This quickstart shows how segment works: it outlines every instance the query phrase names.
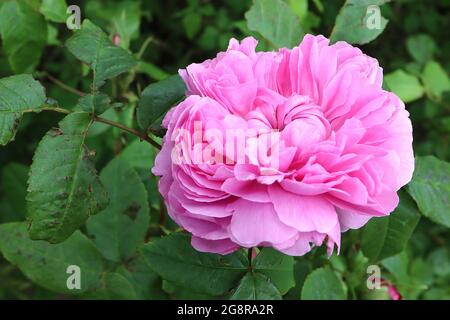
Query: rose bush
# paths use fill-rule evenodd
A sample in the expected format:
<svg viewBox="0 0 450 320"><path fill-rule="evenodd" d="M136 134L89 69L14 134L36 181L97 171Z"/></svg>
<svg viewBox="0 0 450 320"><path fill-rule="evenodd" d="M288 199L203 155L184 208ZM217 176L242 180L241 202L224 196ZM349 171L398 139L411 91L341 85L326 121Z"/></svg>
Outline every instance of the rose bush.
<svg viewBox="0 0 450 320"><path fill-rule="evenodd" d="M65 0L0 0L0 299L304 299L450 299L450 280L450 96L448 18L449 1L325 0L216 0L160 1L122 0L110 1L80 0L72 5ZM195 310L185 303L179 315Z"/></svg>
<svg viewBox="0 0 450 320"><path fill-rule="evenodd" d="M166 202L170 216L181 226L192 234L192 245L199 251L227 254L241 247L270 246L289 255L302 255L325 242L330 256L335 245L339 251L341 232L363 226L371 217L389 215L398 205L397 191L411 180L414 167L411 121L403 103L394 93L382 89L382 70L377 61L344 41L330 45L329 40L322 36L306 35L298 47L291 49L283 48L276 52L256 52L257 41L249 36L240 43L234 39L230 40L227 51L219 53L216 58L198 64L194 63L179 72L187 86L187 99L169 111L162 124L168 129L161 152L157 156L153 173L160 176L160 190Z"/></svg>

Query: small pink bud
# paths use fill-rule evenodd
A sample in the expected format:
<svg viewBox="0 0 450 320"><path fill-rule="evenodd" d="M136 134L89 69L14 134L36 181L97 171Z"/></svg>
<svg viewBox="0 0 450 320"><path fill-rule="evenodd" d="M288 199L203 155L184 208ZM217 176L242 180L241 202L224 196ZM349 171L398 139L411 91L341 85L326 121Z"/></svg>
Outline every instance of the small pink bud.
<svg viewBox="0 0 450 320"><path fill-rule="evenodd" d="M391 284L388 286L388 290L389 296L390 296L392 300L402 300L402 296L401 295L397 289L395 285Z"/></svg>
<svg viewBox="0 0 450 320"><path fill-rule="evenodd" d="M121 40L119 35L117 34L115 34L112 39L113 44L117 46L120 45L120 40Z"/></svg>

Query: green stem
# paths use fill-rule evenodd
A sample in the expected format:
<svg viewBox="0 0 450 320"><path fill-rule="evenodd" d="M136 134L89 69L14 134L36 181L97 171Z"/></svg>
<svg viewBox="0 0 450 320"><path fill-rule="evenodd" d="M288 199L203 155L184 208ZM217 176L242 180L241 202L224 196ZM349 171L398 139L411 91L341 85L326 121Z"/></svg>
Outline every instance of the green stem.
<svg viewBox="0 0 450 320"><path fill-rule="evenodd" d="M69 110L57 107L52 107L48 106L50 107L43 107L42 110L45 111L52 111L60 113L69 114L72 112Z"/></svg>
<svg viewBox="0 0 450 320"><path fill-rule="evenodd" d="M146 141L156 148L161 150L161 145L155 141L150 137L149 136L134 129L123 125L117 122L102 118L98 116L94 115L93 119L95 121L104 123L120 129L134 135L138 137L142 140Z"/></svg>
<svg viewBox="0 0 450 320"><path fill-rule="evenodd" d="M145 141L149 143L156 148L160 150L161 149L161 145L155 141L150 137L146 134L138 131L138 130L125 126L117 122L113 121L100 117L96 115L93 115L93 120L99 122L104 123L109 125L120 129L136 136ZM70 114L72 112L69 110L57 107L49 107L51 106L42 108L42 110L47 111L52 111L66 114Z"/></svg>
<svg viewBox="0 0 450 320"><path fill-rule="evenodd" d="M253 252L253 248L249 248L247 252L248 262L248 266L249 270L252 270L252 260Z"/></svg>
<svg viewBox="0 0 450 320"><path fill-rule="evenodd" d="M81 97L86 95L85 93L81 91L71 87L67 85L61 81L51 75L47 73L44 75L55 84L65 90Z"/></svg>
<svg viewBox="0 0 450 320"><path fill-rule="evenodd" d="M137 54L137 58L140 60L145 52L149 44L154 40L153 36L151 36L147 38L142 45L138 53Z"/></svg>

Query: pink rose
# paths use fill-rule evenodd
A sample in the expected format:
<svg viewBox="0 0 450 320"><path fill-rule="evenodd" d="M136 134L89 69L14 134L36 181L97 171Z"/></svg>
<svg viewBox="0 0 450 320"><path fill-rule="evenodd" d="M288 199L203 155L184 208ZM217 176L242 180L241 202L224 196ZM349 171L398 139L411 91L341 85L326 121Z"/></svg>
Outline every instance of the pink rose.
<svg viewBox="0 0 450 320"><path fill-rule="evenodd" d="M155 161L154 174L161 176L159 187L167 205L170 216L181 226L192 234L192 245L199 251L227 254L241 247L270 246L290 255L302 255L325 242L331 255L335 244L339 250L341 232L363 226L371 217L388 215L398 204L397 191L411 179L414 167L411 121L402 101L395 94L382 90L382 70L376 60L365 55L358 49L344 42L329 45L329 40L321 36L306 35L300 45L292 50L282 49L277 52L255 52L256 39L246 38L239 44L235 39L231 40L228 50L200 64L193 64L179 71L188 88L187 99L169 111L162 124L168 129L162 148Z"/></svg>

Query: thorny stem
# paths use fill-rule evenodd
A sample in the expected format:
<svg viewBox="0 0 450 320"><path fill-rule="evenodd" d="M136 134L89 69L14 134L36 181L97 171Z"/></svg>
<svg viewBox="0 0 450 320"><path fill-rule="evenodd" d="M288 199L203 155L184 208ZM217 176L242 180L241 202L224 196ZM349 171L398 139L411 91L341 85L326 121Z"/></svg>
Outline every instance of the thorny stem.
<svg viewBox="0 0 450 320"><path fill-rule="evenodd" d="M142 57L142 56L150 43L154 40L152 36L151 36L147 38L142 45L138 53L137 54L138 59L141 59Z"/></svg>
<svg viewBox="0 0 450 320"><path fill-rule="evenodd" d="M247 252L248 262L248 269L251 270L252 270L252 260L253 252L253 248L249 248Z"/></svg>
<svg viewBox="0 0 450 320"><path fill-rule="evenodd" d="M45 76L51 81L60 87L65 90L81 97L85 96L86 94L83 92L79 90L69 86L64 83L51 75L47 73L45 73Z"/></svg>
<svg viewBox="0 0 450 320"><path fill-rule="evenodd" d="M122 130L132 134L138 137L142 140L146 141L156 148L161 150L161 145L155 141L150 137L147 134L139 132L139 131L129 127L123 125L117 122L102 118L98 116L94 115L93 119L95 120L93 121L101 122L118 128Z"/></svg>
<svg viewBox="0 0 450 320"><path fill-rule="evenodd" d="M117 122L113 121L100 117L96 115L93 115L93 120L99 122L101 122L120 129L136 136L145 141L149 143L153 146L158 149L161 149L161 145L155 141L150 137L146 134L138 131L138 130L125 126ZM66 109L55 107L45 107L41 110L60 112L58 113L70 114L71 112L72 111Z"/></svg>
<svg viewBox="0 0 450 320"><path fill-rule="evenodd" d="M160 210L159 214L160 212L159 223L160 225L164 225L165 223L165 218L164 203L162 199L160 199Z"/></svg>

